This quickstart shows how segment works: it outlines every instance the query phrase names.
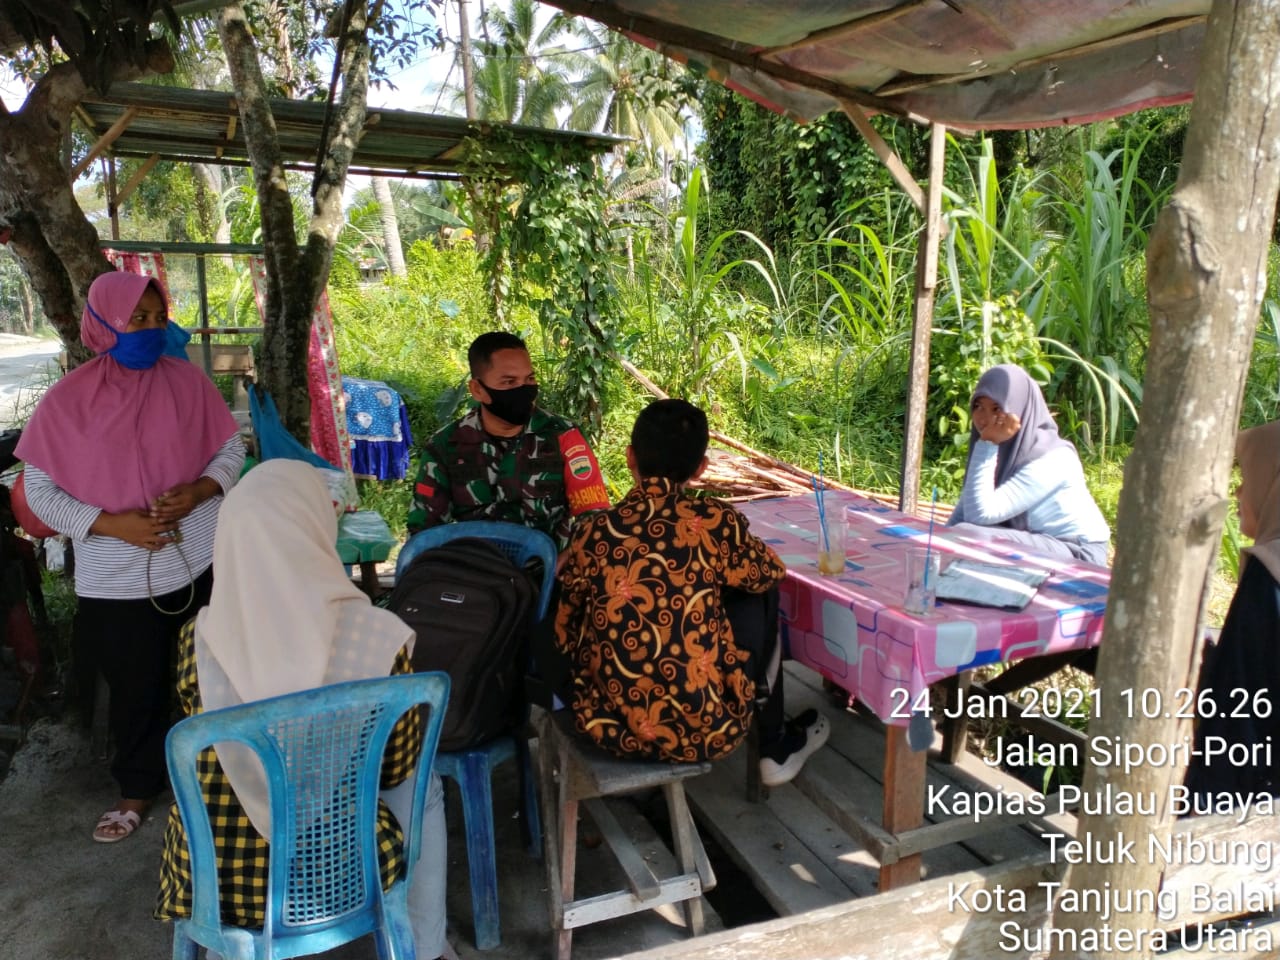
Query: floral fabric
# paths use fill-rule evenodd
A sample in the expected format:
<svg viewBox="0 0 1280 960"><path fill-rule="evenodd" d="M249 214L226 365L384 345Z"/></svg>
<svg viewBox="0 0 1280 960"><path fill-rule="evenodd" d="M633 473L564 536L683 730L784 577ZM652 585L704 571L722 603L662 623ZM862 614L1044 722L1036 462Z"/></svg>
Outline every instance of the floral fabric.
<svg viewBox="0 0 1280 960"><path fill-rule="evenodd" d="M632 490L615 508L580 519L572 534L568 558L561 573L562 592L556 620L557 645L574 664L571 705L578 730L618 757L687 762L715 759L731 752L745 738L750 726L754 696L747 652L736 647L721 595L726 587L754 593L764 592L785 577L785 566L769 546L749 533L747 520L728 503L710 498L691 498L665 479L651 477Z"/></svg>

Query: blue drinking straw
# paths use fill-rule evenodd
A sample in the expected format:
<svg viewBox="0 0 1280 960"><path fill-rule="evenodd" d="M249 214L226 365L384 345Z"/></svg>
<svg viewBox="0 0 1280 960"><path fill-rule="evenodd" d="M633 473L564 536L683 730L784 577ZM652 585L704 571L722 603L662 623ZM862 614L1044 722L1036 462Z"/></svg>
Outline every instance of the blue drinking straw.
<svg viewBox="0 0 1280 960"><path fill-rule="evenodd" d="M932 505L929 522L926 546L926 564L924 574L924 587L927 593L929 585L928 580L928 576L931 566L930 561L932 537L938 496L938 491L935 484L932 491Z"/></svg>
<svg viewBox="0 0 1280 960"><path fill-rule="evenodd" d="M819 450L818 455L819 471L818 475L819 487L820 523L823 535L826 552L830 552L829 534L825 519L825 487L824 464L823 452Z"/></svg>
<svg viewBox="0 0 1280 960"><path fill-rule="evenodd" d="M823 492L818 477L811 475L811 479L814 490L823 543L824 552L829 552L829 545L828 534L825 522L825 509Z"/></svg>

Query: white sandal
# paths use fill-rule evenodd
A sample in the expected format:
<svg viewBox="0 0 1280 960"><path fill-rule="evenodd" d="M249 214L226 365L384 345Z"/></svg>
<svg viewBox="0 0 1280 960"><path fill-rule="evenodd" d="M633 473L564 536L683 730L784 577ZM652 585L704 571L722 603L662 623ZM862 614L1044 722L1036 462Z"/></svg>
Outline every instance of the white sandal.
<svg viewBox="0 0 1280 960"><path fill-rule="evenodd" d="M114 843L129 837L141 825L141 816L137 811L129 810L125 811L114 809L106 812L101 816L93 832L93 839L100 843ZM119 829L124 832L107 832Z"/></svg>

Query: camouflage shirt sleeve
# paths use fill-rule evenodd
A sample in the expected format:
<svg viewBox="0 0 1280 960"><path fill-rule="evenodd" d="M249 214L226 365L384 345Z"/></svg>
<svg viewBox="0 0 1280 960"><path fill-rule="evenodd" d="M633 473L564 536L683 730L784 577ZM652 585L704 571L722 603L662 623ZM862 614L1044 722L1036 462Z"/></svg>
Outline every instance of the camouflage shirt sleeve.
<svg viewBox="0 0 1280 960"><path fill-rule="evenodd" d="M419 469L415 479L410 510L407 516L406 525L410 534L445 523L451 519L450 479L446 467L447 458L437 442L438 437L432 437L424 446Z"/></svg>

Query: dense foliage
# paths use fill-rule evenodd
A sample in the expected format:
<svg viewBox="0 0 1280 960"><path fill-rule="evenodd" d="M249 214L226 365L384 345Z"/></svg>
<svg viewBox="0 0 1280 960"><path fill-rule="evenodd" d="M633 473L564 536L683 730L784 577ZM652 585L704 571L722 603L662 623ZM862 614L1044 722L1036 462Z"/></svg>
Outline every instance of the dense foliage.
<svg viewBox="0 0 1280 960"><path fill-rule="evenodd" d="M407 276L378 279L386 262L379 201L363 190L349 204L330 283L344 370L393 383L405 396L419 437L452 415L465 395L464 347L479 332L499 325L525 335L534 350L547 406L583 421L593 433L614 486L626 480L621 455L632 418L648 395L617 361L626 360L662 389L706 405L717 429L810 469L822 453L829 473L860 486L893 491L899 468L919 217L862 137L842 114L798 126L598 28L515 1L489 6L475 43L477 99L482 117L548 124L567 121L635 138L597 159L563 146L491 136L470 143L467 182L443 189L397 185L393 200L408 263ZM925 483L952 497L963 474L970 388L982 369L1001 361L1021 363L1042 383L1064 433L1080 447L1103 508L1112 513L1123 461L1140 413L1148 332L1144 260L1148 233L1176 178L1187 110L1148 110L1106 125L949 138L928 412ZM124 236L257 242L261 213L245 175L161 165L143 183L122 218ZM1272 419L1280 406L1280 305L1275 296L1279 255L1275 255L1245 398L1245 424ZM256 321L244 267L210 262L213 320L234 325ZM297 18L264 57L280 59L273 81L286 91L313 92L324 77L289 73L287 54L311 43L304 18ZM928 130L875 117L874 126L918 175L927 167ZM387 63L407 54L406 26L432 3L390 5ZM0 321L19 324L21 278L0 262ZM195 307L178 282L180 318L194 321ZM296 205L305 210L306 182L292 183ZM684 143L693 128L702 130L694 157Z"/></svg>

